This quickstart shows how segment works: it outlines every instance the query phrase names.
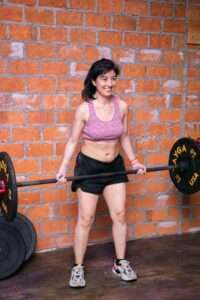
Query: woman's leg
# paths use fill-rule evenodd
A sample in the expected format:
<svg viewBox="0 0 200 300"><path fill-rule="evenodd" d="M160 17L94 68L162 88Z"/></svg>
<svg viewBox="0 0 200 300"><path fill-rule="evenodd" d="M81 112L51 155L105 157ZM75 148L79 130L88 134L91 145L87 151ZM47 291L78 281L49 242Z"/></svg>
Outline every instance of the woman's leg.
<svg viewBox="0 0 200 300"><path fill-rule="evenodd" d="M126 184L124 183L115 183L117 184L110 185L105 187L104 192L103 194L109 209L110 215L113 222L112 233L113 231L113 237L117 259L124 259L126 250L127 231L126 216Z"/></svg>
<svg viewBox="0 0 200 300"><path fill-rule="evenodd" d="M97 195L85 192L80 189L79 188L77 192L78 196L78 218L75 230L74 245L75 263L78 264L83 264L83 262L88 242L88 238L92 223L93 223L94 217L95 215L98 198L99 196Z"/></svg>

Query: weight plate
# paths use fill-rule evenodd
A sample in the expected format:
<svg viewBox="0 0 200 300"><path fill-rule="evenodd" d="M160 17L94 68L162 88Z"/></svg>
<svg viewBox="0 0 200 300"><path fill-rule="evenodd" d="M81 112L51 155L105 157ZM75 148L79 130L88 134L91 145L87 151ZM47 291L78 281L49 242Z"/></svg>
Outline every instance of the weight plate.
<svg viewBox="0 0 200 300"><path fill-rule="evenodd" d="M0 225L0 279L4 279L14 274L21 266L24 260L25 254L25 245L22 237L18 231L12 226L9 225L11 224L1 222Z"/></svg>
<svg viewBox="0 0 200 300"><path fill-rule="evenodd" d="M175 165L173 166L184 164L186 165L186 168L179 168L169 169L170 176L174 184L178 190L185 194L191 194L200 191L200 168L199 164L200 156L200 147L198 142L190 138L182 138L177 140L173 146L170 152L169 157L169 165Z"/></svg>
<svg viewBox="0 0 200 300"><path fill-rule="evenodd" d="M1 213L7 221L11 221L16 217L17 209L17 189L15 173L14 167L11 159L9 155L5 152L0 152L0 182L3 182L5 186L5 191L4 193L0 193L0 209Z"/></svg>
<svg viewBox="0 0 200 300"><path fill-rule="evenodd" d="M23 238L25 244L26 252L25 256L24 261L27 261L32 255L35 250L36 246L36 239L37 241L36 231L33 225L29 219L22 214L21 213L17 213L16 218L12 221L14 222L7 222L2 218L4 217L0 217L0 223L2 223L2 222L10 225L17 229L20 233Z"/></svg>

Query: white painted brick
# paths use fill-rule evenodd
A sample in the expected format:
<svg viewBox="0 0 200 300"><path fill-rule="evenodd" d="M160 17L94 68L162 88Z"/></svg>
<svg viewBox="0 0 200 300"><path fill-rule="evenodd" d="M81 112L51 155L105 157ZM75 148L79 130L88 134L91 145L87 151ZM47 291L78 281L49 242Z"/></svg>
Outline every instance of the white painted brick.
<svg viewBox="0 0 200 300"><path fill-rule="evenodd" d="M171 88L171 89L180 87L180 81L176 80L170 80L166 81L163 85L163 87L167 88Z"/></svg>
<svg viewBox="0 0 200 300"><path fill-rule="evenodd" d="M101 56L105 58L110 59L112 58L111 48L107 47L98 47L99 52Z"/></svg>
<svg viewBox="0 0 200 300"><path fill-rule="evenodd" d="M135 61L135 50L131 49L129 49L124 52L124 56L120 57L119 61L122 63L134 63Z"/></svg>
<svg viewBox="0 0 200 300"><path fill-rule="evenodd" d="M20 59L24 58L24 43L20 42L15 42L11 43L11 51L10 56L13 57L20 58Z"/></svg>
<svg viewBox="0 0 200 300"><path fill-rule="evenodd" d="M165 228L167 228L172 227L177 225L178 224L174 221L167 221L165 222L159 222L159 226Z"/></svg>

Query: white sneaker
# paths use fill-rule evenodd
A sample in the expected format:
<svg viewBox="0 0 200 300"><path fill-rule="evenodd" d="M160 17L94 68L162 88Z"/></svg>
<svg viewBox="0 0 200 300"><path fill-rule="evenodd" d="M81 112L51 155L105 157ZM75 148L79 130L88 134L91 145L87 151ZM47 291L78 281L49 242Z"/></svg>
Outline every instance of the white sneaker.
<svg viewBox="0 0 200 300"><path fill-rule="evenodd" d="M69 282L69 286L75 288L82 288L86 286L86 282L84 276L84 266L80 265L79 265L72 267L71 276Z"/></svg>
<svg viewBox="0 0 200 300"><path fill-rule="evenodd" d="M115 261L112 270L114 274L120 277L121 277L122 280L127 281L132 281L137 280L137 275L130 265L130 262L124 259L125 260L120 260L119 266Z"/></svg>

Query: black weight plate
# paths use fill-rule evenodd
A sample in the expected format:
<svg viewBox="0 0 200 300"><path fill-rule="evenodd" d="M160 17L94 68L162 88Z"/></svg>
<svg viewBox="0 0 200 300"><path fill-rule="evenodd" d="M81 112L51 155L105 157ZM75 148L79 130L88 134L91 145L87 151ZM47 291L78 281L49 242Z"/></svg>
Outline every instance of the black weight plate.
<svg viewBox="0 0 200 300"><path fill-rule="evenodd" d="M22 214L21 213L17 213L16 218L12 221L14 222L6 222L1 216L0 219L0 223L3 222L8 224L12 226L18 230L23 238L25 244L26 252L25 256L24 261L27 261L32 255L35 250L36 246L37 237L36 235L36 231L33 225L29 219Z"/></svg>
<svg viewBox="0 0 200 300"><path fill-rule="evenodd" d="M7 221L11 221L16 217L17 209L17 188L15 172L13 164L11 159L7 152L0 152L0 181L3 181L5 184L6 190L4 193L0 193L0 209L1 213Z"/></svg>
<svg viewBox="0 0 200 300"><path fill-rule="evenodd" d="M169 169L170 176L174 184L178 190L185 194L190 194L198 192L200 189L200 167L199 169L200 150L199 143L191 138L182 138L177 140L173 146L170 152L169 157L169 165L181 165L182 162L188 166L182 169Z"/></svg>
<svg viewBox="0 0 200 300"><path fill-rule="evenodd" d="M25 245L22 237L18 231L12 226L11 227L9 222L9 224L1 222L0 225L0 279L4 279L12 275L18 271L22 264L24 260L25 254Z"/></svg>

